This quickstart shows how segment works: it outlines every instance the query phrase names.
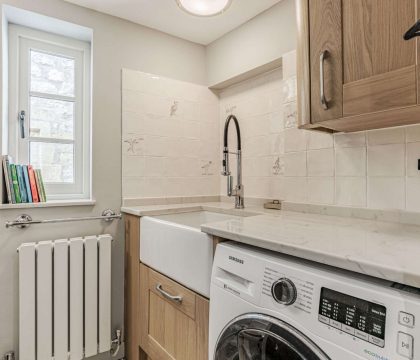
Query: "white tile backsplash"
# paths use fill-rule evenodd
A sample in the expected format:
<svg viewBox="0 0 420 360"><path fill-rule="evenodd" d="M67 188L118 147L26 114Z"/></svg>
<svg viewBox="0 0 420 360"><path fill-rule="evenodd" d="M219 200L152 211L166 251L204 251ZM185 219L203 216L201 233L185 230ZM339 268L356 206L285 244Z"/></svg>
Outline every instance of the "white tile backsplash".
<svg viewBox="0 0 420 360"><path fill-rule="evenodd" d="M283 180L284 184L284 188L283 199L287 201L300 202L304 203L307 202L307 195L308 191L307 178L305 177L285 177Z"/></svg>
<svg viewBox="0 0 420 360"><path fill-rule="evenodd" d="M295 128L288 128L284 130L285 138L285 153L290 152L303 151L307 149L307 136L308 132Z"/></svg>
<svg viewBox="0 0 420 360"><path fill-rule="evenodd" d="M244 153L255 161L244 161L244 180L246 196L255 197L262 192L266 182L261 182L262 170L255 164L262 163L262 154L267 152L265 143L268 135L269 150L273 160L268 198L278 198L295 202L306 202L316 204L331 204L352 207L365 207L383 209L407 209L420 212L420 172L417 168L420 157L420 125L352 133L340 133L334 134L312 131L298 130L296 123L296 71L294 53L288 53L283 59L283 69L234 86L220 94L221 109L229 106L238 116L244 136L248 138L244 143ZM258 104L258 111L269 115L269 130L264 123L260 129L246 125L250 115L252 104ZM266 104L267 93L271 98L271 105L264 112L260 106ZM227 114L221 111L221 124L223 124ZM224 195L224 181L220 190ZM259 97L263 97L261 101L254 100Z"/></svg>
<svg viewBox="0 0 420 360"><path fill-rule="evenodd" d="M420 125L411 125L413 126L409 126L405 127L406 139L407 142L416 142L420 141Z"/></svg>
<svg viewBox="0 0 420 360"><path fill-rule="evenodd" d="M219 141L220 137L219 126L219 104L217 96L205 87L197 85L130 70L123 70L122 112L123 128L122 150L123 198L144 198L186 196L219 195Z"/></svg>
<svg viewBox="0 0 420 360"><path fill-rule="evenodd" d="M368 177L368 207L376 209L405 209L405 177Z"/></svg>
<svg viewBox="0 0 420 360"><path fill-rule="evenodd" d="M320 149L328 148L332 148L334 144L332 135L328 133L325 133L317 131L312 131L307 133L307 147L309 150Z"/></svg>
<svg viewBox="0 0 420 360"><path fill-rule="evenodd" d="M334 183L335 181L334 177L308 177L307 182L308 189L307 196L307 202L317 204L326 204L330 205L334 204Z"/></svg>
<svg viewBox="0 0 420 360"><path fill-rule="evenodd" d="M342 133L332 134L298 129L296 122L296 75L294 52L284 55L283 68L243 82L224 90L217 96L205 87L129 70L123 71L123 141L122 145L123 161L123 194L125 198L176 197L214 195L226 195L226 178L219 175L223 129L226 117L232 113L237 116L241 126L243 155L243 179L246 197L280 199L294 202L378 209L402 209L420 212L420 172L417 167L420 156L420 125L352 133ZM232 151L236 146L236 135L232 128L229 134L229 144ZM231 172L236 175L236 158L231 154Z"/></svg>
<svg viewBox="0 0 420 360"><path fill-rule="evenodd" d="M333 147L328 149L310 150L307 153L307 158L308 176L317 176L330 177L334 176L334 151Z"/></svg>
<svg viewBox="0 0 420 360"><path fill-rule="evenodd" d="M418 169L418 159L420 159L420 142L417 142L413 143L408 143L407 146L407 176L412 177L418 177L420 176L420 172Z"/></svg>
<svg viewBox="0 0 420 360"><path fill-rule="evenodd" d="M374 130L367 132L367 138L369 146L389 144L401 144L405 142L405 128L391 128L389 129L384 129Z"/></svg>
<svg viewBox="0 0 420 360"><path fill-rule="evenodd" d="M406 210L411 211L420 212L420 177L408 177L406 181Z"/></svg>
<svg viewBox="0 0 420 360"><path fill-rule="evenodd" d="M368 176L405 176L405 144L390 144L392 145L388 145L368 146Z"/></svg>
<svg viewBox="0 0 420 360"><path fill-rule="evenodd" d="M336 177L335 190L335 194L336 204L341 206L362 207L366 207L367 201L367 181L366 177Z"/></svg>
<svg viewBox="0 0 420 360"><path fill-rule="evenodd" d="M336 134L334 135L334 139L335 147L338 148L359 147L366 146L366 134L363 132L359 132L357 133L351 133L347 134L343 133Z"/></svg>
<svg viewBox="0 0 420 360"><path fill-rule="evenodd" d="M335 171L337 176L366 176L366 147L343 148L339 148L335 148Z"/></svg>
<svg viewBox="0 0 420 360"><path fill-rule="evenodd" d="M285 176L307 176L307 171L306 152L295 152L293 153L289 153L285 154L284 159L285 172Z"/></svg>

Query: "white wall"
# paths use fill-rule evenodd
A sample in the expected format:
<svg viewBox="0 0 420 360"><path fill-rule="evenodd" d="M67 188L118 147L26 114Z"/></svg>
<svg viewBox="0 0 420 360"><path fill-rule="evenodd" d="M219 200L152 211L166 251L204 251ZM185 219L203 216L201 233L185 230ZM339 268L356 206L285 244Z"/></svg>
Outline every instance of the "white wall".
<svg viewBox="0 0 420 360"><path fill-rule="evenodd" d="M148 198L163 198L219 195L219 131L218 114L219 104L217 96L205 86L185 82L127 69L123 73L123 115L122 138L123 146L122 161L123 195L124 201Z"/></svg>
<svg viewBox="0 0 420 360"><path fill-rule="evenodd" d="M243 160L245 197L272 198L302 203L335 205L377 209L394 209L420 212L420 172L417 168L417 161L420 157L420 125L345 134L331 134L296 129L296 78L295 51L285 55L283 63L283 72L279 70L233 87L221 93L221 123L225 121L226 113L232 111L238 115L243 131ZM225 186L225 179L222 177L222 190Z"/></svg>
<svg viewBox="0 0 420 360"><path fill-rule="evenodd" d="M207 68L208 84L212 86L220 83L278 59L284 54L296 48L296 29L295 0L284 0L260 14L246 23L215 41L207 46L206 50L207 54Z"/></svg>
<svg viewBox="0 0 420 360"><path fill-rule="evenodd" d="M121 69L125 67L201 84L206 83L205 58L205 49L201 46L125 21L82 8L59 0L0 0L0 4L8 4L92 28L94 32L93 43L93 150L93 195L97 202L95 206L72 207L28 210L0 210L0 358L6 351L18 349L18 308L17 257L16 248L23 242L102 233L111 233L116 239L113 245L113 309L112 324L114 328L123 326L123 294L124 290L123 235L123 222L117 223L107 226L98 222L90 222L34 226L28 230L5 229L4 222L13 219L21 213L29 213L34 219L44 219L62 217L98 215L105 208L119 209L121 202Z"/></svg>

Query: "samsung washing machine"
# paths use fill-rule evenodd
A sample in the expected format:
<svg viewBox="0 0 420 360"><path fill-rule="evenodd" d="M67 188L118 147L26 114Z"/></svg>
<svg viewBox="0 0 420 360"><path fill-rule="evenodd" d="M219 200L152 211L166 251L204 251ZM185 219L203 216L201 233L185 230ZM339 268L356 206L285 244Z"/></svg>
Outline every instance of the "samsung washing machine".
<svg viewBox="0 0 420 360"><path fill-rule="evenodd" d="M415 289L299 259L239 244L225 243L218 245L212 273L210 311L209 360L356 360L360 359L381 360L400 360L411 359L420 360L420 291Z"/></svg>

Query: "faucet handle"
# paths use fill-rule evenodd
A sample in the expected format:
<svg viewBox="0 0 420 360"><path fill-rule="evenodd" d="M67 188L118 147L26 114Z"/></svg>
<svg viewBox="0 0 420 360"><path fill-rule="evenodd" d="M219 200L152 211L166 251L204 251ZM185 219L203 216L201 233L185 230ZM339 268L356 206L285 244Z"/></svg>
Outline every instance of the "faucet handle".
<svg viewBox="0 0 420 360"><path fill-rule="evenodd" d="M221 174L224 176L229 176L231 173L229 167L229 156L228 152L224 152L223 154L222 167L223 169Z"/></svg>
<svg viewBox="0 0 420 360"><path fill-rule="evenodd" d="M232 196L233 192L233 176L229 175L227 177L227 194L229 197Z"/></svg>

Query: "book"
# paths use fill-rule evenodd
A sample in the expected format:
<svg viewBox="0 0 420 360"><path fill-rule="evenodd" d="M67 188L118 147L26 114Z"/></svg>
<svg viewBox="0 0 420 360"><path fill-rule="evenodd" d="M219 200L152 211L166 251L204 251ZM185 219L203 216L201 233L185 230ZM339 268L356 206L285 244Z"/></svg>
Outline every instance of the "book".
<svg viewBox="0 0 420 360"><path fill-rule="evenodd" d="M40 200L37 188L36 181L35 172L32 166L30 165L28 165L28 171L30 186L33 202L36 203L40 202Z"/></svg>
<svg viewBox="0 0 420 360"><path fill-rule="evenodd" d="M8 180L7 173L6 175L4 170L3 163L3 156L2 158L2 162L0 165L0 188L1 194L0 199L1 203L8 203L9 201L9 195L7 189L7 178Z"/></svg>
<svg viewBox="0 0 420 360"><path fill-rule="evenodd" d="M26 191L27 193L28 202L31 203L33 202L29 178L28 168L27 164L22 166L24 178Z"/></svg>
<svg viewBox="0 0 420 360"><path fill-rule="evenodd" d="M40 186L39 179L37 171L37 169L34 169L34 173L36 185L37 190L39 198L39 202L43 202L42 194L41 191Z"/></svg>
<svg viewBox="0 0 420 360"><path fill-rule="evenodd" d="M11 157L7 155L3 155L2 158L2 164L1 168L3 169L3 186L5 187L6 191L6 197L7 198L3 199L3 203L14 203L14 194L13 189L11 183L11 177L9 171L9 166L11 159Z"/></svg>
<svg viewBox="0 0 420 360"><path fill-rule="evenodd" d="M17 174L16 167L14 164L10 164L9 166L9 170L11 174L13 189L15 197L15 203L21 203L21 199L19 186Z"/></svg>
<svg viewBox="0 0 420 360"><path fill-rule="evenodd" d="M16 166L16 170L19 188L20 195L21 197L21 201L22 203L26 203L28 202L27 197L27 193L23 174L22 165L14 165Z"/></svg>
<svg viewBox="0 0 420 360"><path fill-rule="evenodd" d="M35 172L35 174L37 182L38 191L40 195L40 198L42 202L46 202L47 201L44 184L42 176L41 171L40 169L36 169Z"/></svg>

